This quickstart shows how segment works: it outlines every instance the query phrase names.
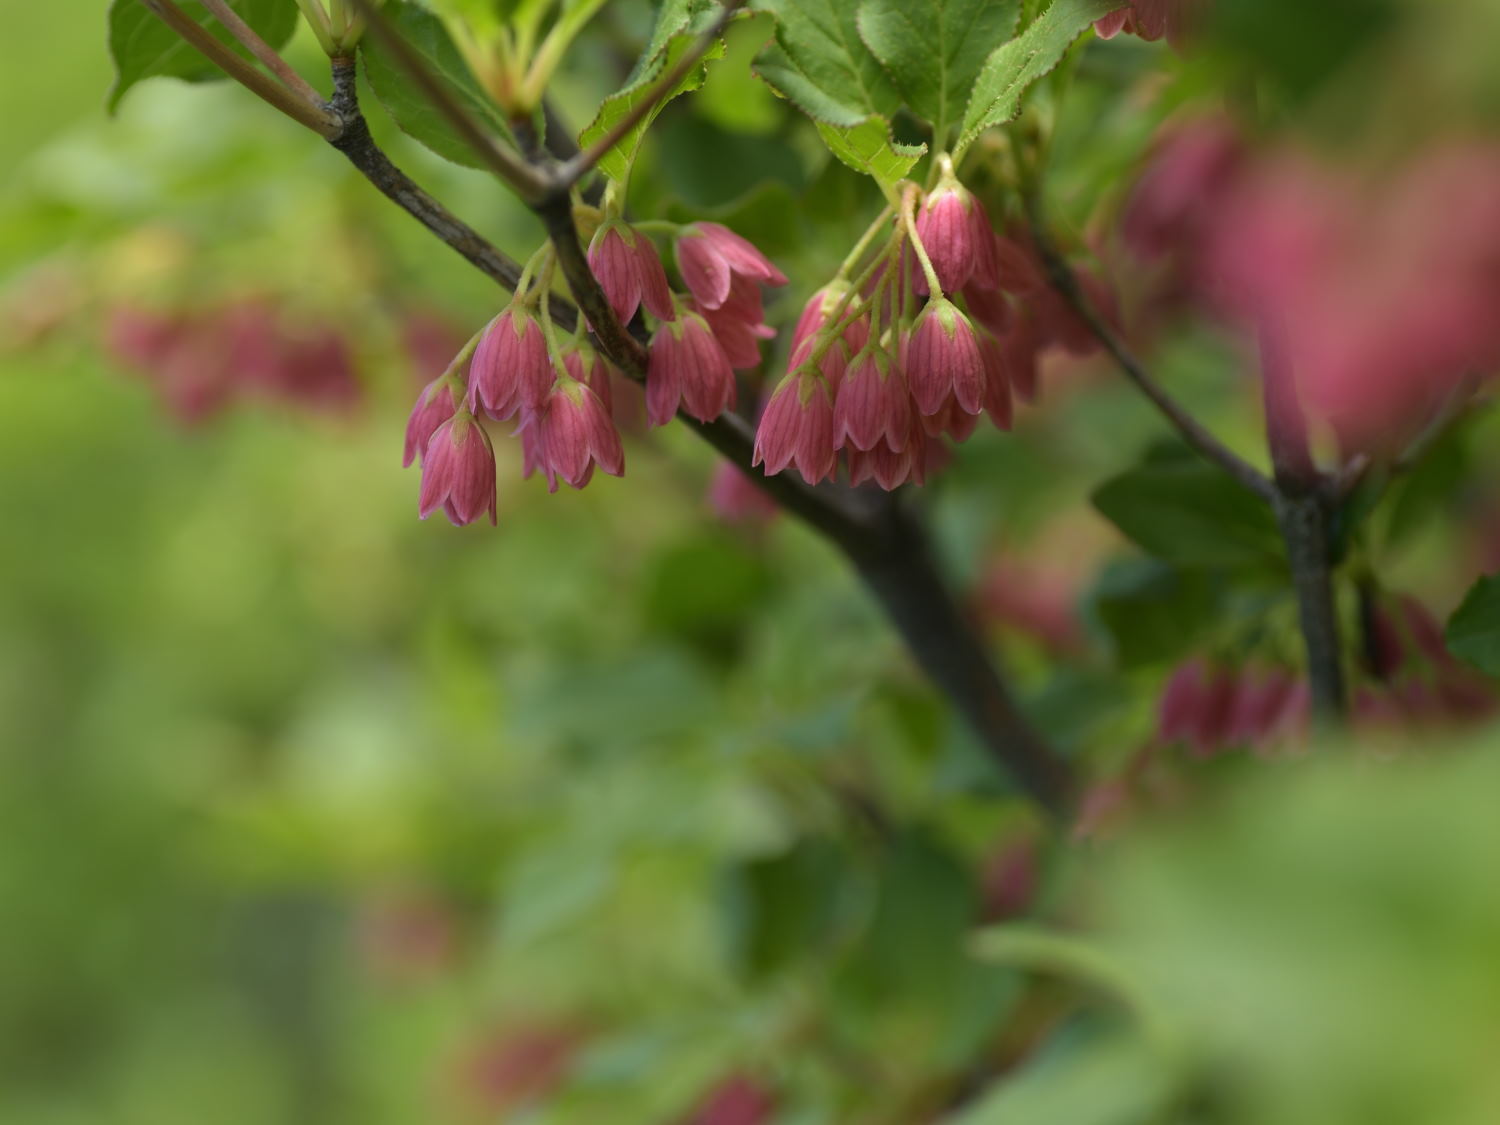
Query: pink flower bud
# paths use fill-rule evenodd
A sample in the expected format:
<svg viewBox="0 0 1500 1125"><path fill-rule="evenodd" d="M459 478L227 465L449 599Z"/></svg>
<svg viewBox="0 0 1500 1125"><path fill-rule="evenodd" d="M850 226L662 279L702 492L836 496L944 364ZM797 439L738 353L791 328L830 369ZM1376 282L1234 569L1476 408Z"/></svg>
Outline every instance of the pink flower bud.
<svg viewBox="0 0 1500 1125"><path fill-rule="evenodd" d="M752 243L720 224L700 221L688 227L675 243L675 255L679 270L689 290L704 309L718 309L729 298L732 277L737 276L772 285L784 285L788 280Z"/></svg>
<svg viewBox="0 0 1500 1125"><path fill-rule="evenodd" d="M950 394L965 413L976 414L982 409L985 377L983 362L973 328L966 316L945 297L929 302L919 317L904 354L902 363L913 398L920 413L927 415L938 413Z"/></svg>
<svg viewBox="0 0 1500 1125"><path fill-rule="evenodd" d="M652 337L647 372L647 408L650 422L658 427L670 421L680 406L691 416L705 422L713 420L734 404L736 396L735 379L728 359L706 320L696 312L684 311L680 317L662 323Z"/></svg>
<svg viewBox="0 0 1500 1125"><path fill-rule="evenodd" d="M675 315L670 287L655 248L649 239L623 222L611 221L601 226L594 236L588 251L589 263L620 323L628 325L642 303L658 320L670 320Z"/></svg>
<svg viewBox="0 0 1500 1125"><path fill-rule="evenodd" d="M774 501L738 466L727 461L720 461L715 469L708 492L708 502L721 519L731 523L756 523L768 521L776 516L779 510Z"/></svg>
<svg viewBox="0 0 1500 1125"><path fill-rule="evenodd" d="M402 467L408 467L418 458L423 456L433 434L441 424L453 417L457 408L451 379L445 374L432 381L419 393L406 427Z"/></svg>
<svg viewBox="0 0 1500 1125"><path fill-rule="evenodd" d="M832 475L836 464L836 452L833 445L833 410L826 382L815 373L804 369L787 375L777 387L763 413L757 431L752 466L763 465L766 475L776 475L793 462L805 481L814 484Z"/></svg>
<svg viewBox="0 0 1500 1125"><path fill-rule="evenodd" d="M866 452L882 441L894 452L903 450L911 425L911 404L904 378L883 349L866 347L852 362L837 389L833 423L833 440L836 448L852 447Z"/></svg>
<svg viewBox="0 0 1500 1125"><path fill-rule="evenodd" d="M542 328L529 309L519 301L514 302L489 325L477 346L469 368L467 404L471 413L484 413L496 420L507 420L523 409L536 410L545 398L555 377Z"/></svg>
<svg viewBox="0 0 1500 1125"><path fill-rule="evenodd" d="M440 424L431 436L424 453L418 515L425 520L441 506L454 526L470 524L487 511L492 525L496 523L496 489L494 453L488 434L470 413L463 412Z"/></svg>
<svg viewBox="0 0 1500 1125"><path fill-rule="evenodd" d="M598 396L585 385L567 378L557 382L535 421L541 463L549 482L549 491L555 491L558 477L576 489L588 484L595 466L610 475L621 476L624 470L624 457L620 436Z"/></svg>
<svg viewBox="0 0 1500 1125"><path fill-rule="evenodd" d="M939 284L945 293L956 292L967 283L976 266L976 225L973 219L975 201L970 193L955 180L948 179L927 195L915 218L917 234L931 262Z"/></svg>

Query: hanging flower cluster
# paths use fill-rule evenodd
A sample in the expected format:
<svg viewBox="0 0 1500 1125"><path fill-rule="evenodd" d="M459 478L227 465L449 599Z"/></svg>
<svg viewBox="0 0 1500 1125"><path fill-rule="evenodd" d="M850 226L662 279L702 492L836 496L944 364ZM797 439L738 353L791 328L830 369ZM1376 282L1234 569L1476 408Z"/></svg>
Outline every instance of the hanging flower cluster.
<svg viewBox="0 0 1500 1125"><path fill-rule="evenodd" d="M951 161L943 155L939 182L926 194L908 184L898 207L888 209L860 242L835 279L814 294L805 307L791 339L789 369L772 392L760 420L753 463L774 475L792 465L809 484L834 476L842 457L851 485L872 480L888 491L909 481L922 484L947 454L944 439L966 441L985 413L1000 430L1011 428L1013 398L1035 398L1037 353L1054 342L1083 353L1094 346L1091 334L1053 298L1035 254L1022 241L996 233L982 203L956 178ZM885 231L887 238L852 279L870 244ZM1107 294L1090 278L1089 289L1107 307Z"/></svg>
<svg viewBox="0 0 1500 1125"><path fill-rule="evenodd" d="M1097 347L1091 330L1048 285L1039 257L1023 237L996 232L982 203L957 179L951 160L943 155L936 184L926 193L910 183L863 237L835 277L808 300L790 340L788 371L762 403L752 464L772 476L792 466L810 484L844 472L851 486L872 481L885 490L924 481L948 456L946 440L966 441L986 413L999 429L1011 428L1013 400L1032 401L1037 393L1037 355L1052 344L1081 355ZM423 462L422 516L441 509L460 525L494 512L494 453L483 423L513 421L523 450L523 476L541 472L554 492L560 481L581 489L597 470L621 476L625 462L611 397L611 366L589 346L586 323L561 338L547 307L556 263L546 245L531 260L510 303L420 395L408 423L404 463ZM749 241L717 222L629 224L608 197L602 213L595 212L587 260L612 310L623 325L638 322L648 336L645 403L649 424L662 427L679 414L707 423L736 408L737 372L760 367L762 342L776 335L764 318L763 288L785 285L788 279ZM674 290L651 234L670 230L680 289ZM1112 295L1098 279L1082 272L1081 281L1095 306L1112 317Z"/></svg>
<svg viewBox="0 0 1500 1125"><path fill-rule="evenodd" d="M336 414L354 410L363 398L363 389L350 341L330 324L309 323L269 296L241 296L207 307L159 311L124 303L109 310L103 344L112 357L149 380L172 415L187 425L203 422L244 400L270 401Z"/></svg>
<svg viewBox="0 0 1500 1125"><path fill-rule="evenodd" d="M495 464L493 447L482 421L513 422L522 445L524 478L541 471L553 492L561 480L576 489L587 485L596 469L615 477L624 473L624 452L614 413L611 365L591 347L582 322L570 336L560 337L547 309L555 263L548 245L535 254L510 303L418 397L407 426L403 464L421 460L423 475L419 513L424 518L441 508L455 524L467 524L486 514L495 522ZM653 241L641 230L606 212L588 247L588 261L615 315L626 325L642 314L651 334L646 382L647 417L653 426L665 425L680 411L706 423L734 407L737 395L735 372L760 363L759 341L775 334L764 322L760 285L784 285L787 279L751 243L719 224L704 222L676 228L676 260L688 292L673 292Z"/></svg>

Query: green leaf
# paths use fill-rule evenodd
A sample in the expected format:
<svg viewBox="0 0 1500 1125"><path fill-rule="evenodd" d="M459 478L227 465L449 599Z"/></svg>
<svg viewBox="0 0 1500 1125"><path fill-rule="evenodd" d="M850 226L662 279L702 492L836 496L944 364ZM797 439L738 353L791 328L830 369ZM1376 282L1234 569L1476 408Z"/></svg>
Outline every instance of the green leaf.
<svg viewBox="0 0 1500 1125"><path fill-rule="evenodd" d="M888 72L911 110L945 132L960 120L977 76L991 52L1013 35L1019 11L1017 0L863 0L858 12L858 25L863 41Z"/></svg>
<svg viewBox="0 0 1500 1125"><path fill-rule="evenodd" d="M857 14L860 0L761 0L757 7L771 12L777 19L776 43L758 57L754 69L767 83L817 121L847 128L858 126L874 114L888 119L900 107L901 97L882 66L860 38Z"/></svg>
<svg viewBox="0 0 1500 1125"><path fill-rule="evenodd" d="M1022 97L1028 88L1056 66L1076 38L1096 19L1121 6L1121 0L1056 0L1053 4L1018 36L994 50L978 75L964 116L959 148L965 147L986 128L1007 122L1018 114Z"/></svg>
<svg viewBox="0 0 1500 1125"><path fill-rule="evenodd" d="M1172 1105L1178 1081L1169 1063L1137 1036L1122 1032L1097 1036L1062 1053L1053 1051L997 1082L968 1108L944 1120L945 1125L1035 1125L1063 1121L1070 1125L1144 1125L1169 1119L1164 1114Z"/></svg>
<svg viewBox="0 0 1500 1125"><path fill-rule="evenodd" d="M1152 556L1184 566L1273 569L1281 572L1285 566L1279 532L1269 506L1215 466L1196 461L1144 465L1121 474L1099 487L1091 497L1096 508L1129 538Z"/></svg>
<svg viewBox="0 0 1500 1125"><path fill-rule="evenodd" d="M114 0L109 12L109 48L116 70L116 80L106 104L112 113L129 89L146 77L169 76L196 83L223 78L223 72L189 45L138 0ZM279 49L289 40L297 25L298 13L294 0L230 0L230 5L271 47ZM187 0L181 5L186 13L243 56L250 57L200 4Z"/></svg>
<svg viewBox="0 0 1500 1125"><path fill-rule="evenodd" d="M927 145L910 146L891 141L887 119L873 114L857 126L846 128L822 122L817 123L818 132L832 153L845 164L876 179L886 190L903 178L926 151Z"/></svg>
<svg viewBox="0 0 1500 1125"><path fill-rule="evenodd" d="M368 35L361 41L366 77L384 109L402 130L441 157L466 167L482 168L482 161L410 78L378 36ZM480 87L439 17L410 0L388 0L382 11L391 28L419 55L429 72L441 79L456 102L492 131L503 135L508 131L493 102Z"/></svg>
<svg viewBox="0 0 1500 1125"><path fill-rule="evenodd" d="M651 97L659 77L676 65L692 47L697 38L716 16L718 5L712 0L669 0L660 11L650 39L626 83L620 90L604 99L594 119L579 136L580 147L586 148L606 134L641 102ZM599 168L612 178L623 179L627 173L646 130L666 103L680 94L699 88L704 81L707 62L722 57L725 49L722 39L704 55L703 63L690 69L673 88L657 100L655 107L617 142L599 162Z"/></svg>
<svg viewBox="0 0 1500 1125"><path fill-rule="evenodd" d="M1186 652L1201 633L1204 625L1213 619L1218 600L1217 584L1212 576L1200 570L1184 570L1153 559L1136 558L1112 563L1102 574L1092 596L1092 611L1111 639L1116 665L1127 669L1169 662Z"/></svg>
<svg viewBox="0 0 1500 1125"><path fill-rule="evenodd" d="M1492 575L1478 579L1448 622L1446 633L1447 644L1453 654L1491 676L1500 676L1500 575Z"/></svg>

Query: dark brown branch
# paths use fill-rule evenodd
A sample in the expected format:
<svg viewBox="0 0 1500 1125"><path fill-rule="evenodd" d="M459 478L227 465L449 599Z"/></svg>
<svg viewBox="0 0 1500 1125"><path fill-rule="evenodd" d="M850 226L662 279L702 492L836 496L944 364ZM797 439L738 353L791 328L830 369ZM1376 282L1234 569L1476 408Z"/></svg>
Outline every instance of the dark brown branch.
<svg viewBox="0 0 1500 1125"><path fill-rule="evenodd" d="M502 286L514 290L520 279L521 267L498 250L476 231L461 221L396 167L373 140L357 100L356 67L354 58L335 58L332 62L334 93L332 108L340 120L340 130L329 140L375 187L473 265ZM571 307L553 308L561 317L570 319L575 315Z"/></svg>
<svg viewBox="0 0 1500 1125"><path fill-rule="evenodd" d="M1273 466L1275 489L1273 507L1282 533L1299 608L1299 622L1304 641L1308 678L1315 712L1325 720L1338 721L1347 713L1347 698L1340 627L1334 593L1331 530L1335 499L1312 458L1306 418L1297 389L1295 372L1286 353L1279 325L1265 324L1260 334L1261 365L1267 439Z"/></svg>
<svg viewBox="0 0 1500 1125"><path fill-rule="evenodd" d="M1286 547L1299 609L1299 619L1307 657L1309 681L1315 713L1327 720L1339 720L1347 713L1347 696L1338 616L1333 587L1330 553L1330 512L1325 499L1317 490L1299 495L1277 494L1274 506Z"/></svg>
<svg viewBox="0 0 1500 1125"><path fill-rule="evenodd" d="M1038 215L1032 211L1032 237L1045 265L1051 284L1082 320L1123 372L1174 427L1189 445L1209 460L1217 464L1248 489L1268 502L1276 495L1274 485L1266 475L1232 451L1170 395L1149 373L1089 302L1079 285L1075 274L1049 239Z"/></svg>

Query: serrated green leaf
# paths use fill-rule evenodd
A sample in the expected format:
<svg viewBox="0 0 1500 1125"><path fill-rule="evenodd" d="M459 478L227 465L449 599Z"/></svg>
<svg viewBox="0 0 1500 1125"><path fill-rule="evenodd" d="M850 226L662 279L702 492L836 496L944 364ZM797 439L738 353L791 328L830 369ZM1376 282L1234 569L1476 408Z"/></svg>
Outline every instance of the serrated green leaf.
<svg viewBox="0 0 1500 1125"><path fill-rule="evenodd" d="M1148 464L1130 470L1102 484L1091 497L1096 508L1148 554L1180 565L1281 571L1285 565L1278 527L1267 505L1217 467L1201 462Z"/></svg>
<svg viewBox="0 0 1500 1125"><path fill-rule="evenodd" d="M1017 115L1023 95L1030 86L1054 68L1074 41L1094 20L1122 6L1121 0L1057 0L1017 37L995 49L978 74L964 117L959 147L965 147L986 128L1007 122Z"/></svg>
<svg viewBox="0 0 1500 1125"><path fill-rule="evenodd" d="M477 168L485 166L469 144L452 129L447 120L412 81L378 36L366 36L361 44L366 77L383 108L402 130L438 155L457 164ZM443 81L453 99L493 132L504 134L507 130L495 106L477 82L439 17L410 0L388 0L382 11L389 25L423 61L428 71Z"/></svg>
<svg viewBox="0 0 1500 1125"><path fill-rule="evenodd" d="M873 115L889 118L901 105L901 97L882 66L860 38L857 15L860 0L763 0L756 6L773 14L777 21L776 43L759 56L753 68L772 88L798 106L814 120L846 128L856 127Z"/></svg>
<svg viewBox="0 0 1500 1125"><path fill-rule="evenodd" d="M172 29L137 0L114 0L109 12L109 50L116 69L116 80L106 104L112 113L126 92L144 78L160 76L174 77L191 82L209 81L224 77L223 72L188 45ZM297 26L298 11L294 0L230 0L230 6L274 49L284 46ZM185 0L182 10L226 44L249 59L249 53L235 43L205 8L191 0Z"/></svg>
<svg viewBox="0 0 1500 1125"><path fill-rule="evenodd" d="M1462 603L1449 620L1446 631L1448 649L1456 656L1491 676L1500 676L1500 574L1480 578L1470 590Z"/></svg>
<svg viewBox="0 0 1500 1125"><path fill-rule="evenodd" d="M991 52L1013 36L1019 11L1017 0L863 0L858 11L858 25L862 40L887 71L911 110L945 132L961 119L975 81Z"/></svg>
<svg viewBox="0 0 1500 1125"><path fill-rule="evenodd" d="M926 151L926 145L910 146L893 142L890 137L888 120L880 116L872 115L851 129L822 122L817 123L818 130L829 150L847 165L876 179L887 190L905 176Z"/></svg>
<svg viewBox="0 0 1500 1125"><path fill-rule="evenodd" d="M642 101L650 97L659 78L681 60L716 14L719 6L711 0L670 0L660 11L652 36L623 88L603 100L594 119L580 134L579 143L584 149L604 136ZM598 167L609 176L620 179L626 175L646 130L667 101L703 85L707 63L723 56L725 48L721 38L704 56L702 63L690 69L674 87L658 100L654 108L615 144L599 162Z"/></svg>

